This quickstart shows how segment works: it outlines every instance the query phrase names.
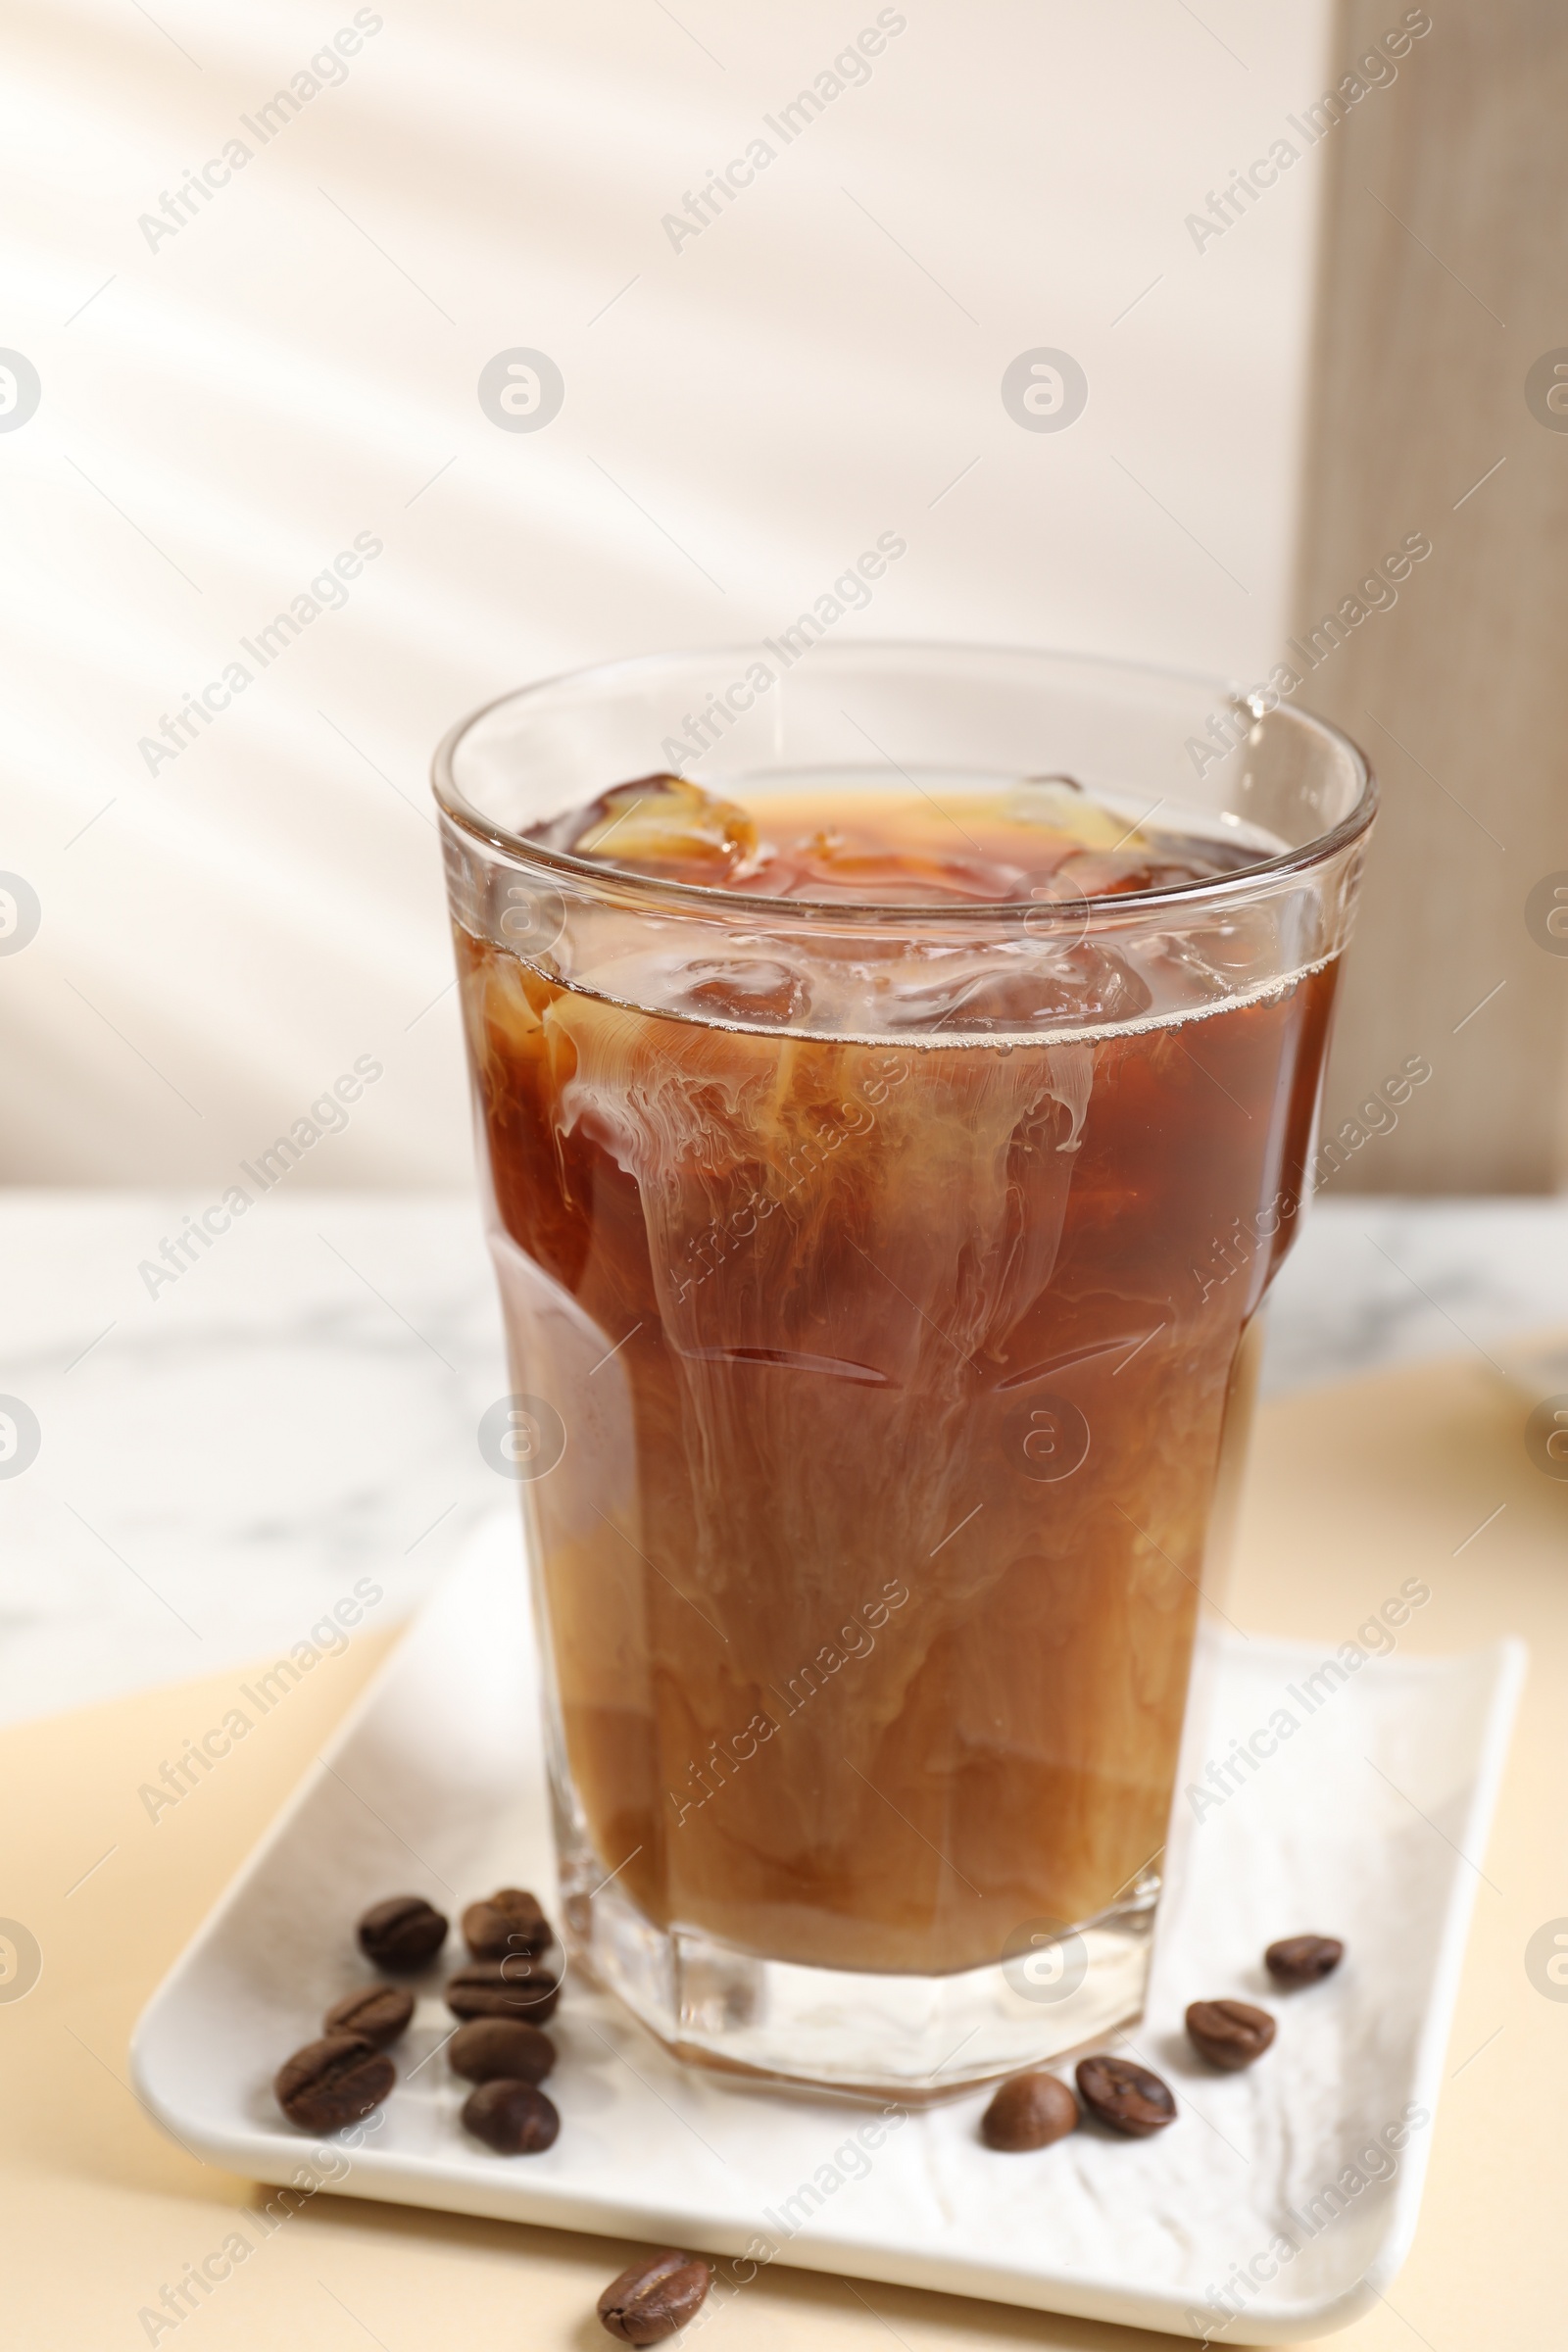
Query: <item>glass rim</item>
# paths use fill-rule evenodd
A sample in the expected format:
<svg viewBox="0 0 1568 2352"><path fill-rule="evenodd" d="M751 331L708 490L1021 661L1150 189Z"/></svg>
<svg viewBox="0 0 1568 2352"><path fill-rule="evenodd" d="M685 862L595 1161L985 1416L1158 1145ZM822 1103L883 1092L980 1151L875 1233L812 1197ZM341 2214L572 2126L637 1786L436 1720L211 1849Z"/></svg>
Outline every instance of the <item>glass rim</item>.
<svg viewBox="0 0 1568 2352"><path fill-rule="evenodd" d="M1139 917L1167 908L1187 913L1205 901L1225 903L1329 862L1369 829L1381 795L1371 761L1349 735L1318 713L1291 705L1292 714L1348 757L1360 786L1351 808L1332 827L1296 848L1216 875L1141 892L1065 895L1062 900L920 904L786 898L643 874L547 846L503 826L476 807L458 783L454 764L465 738L492 712L561 687L603 682L608 688L652 669L756 657L756 644L678 648L574 666L506 691L467 713L449 729L432 756L431 788L440 813L461 831L513 860L546 869L604 891L608 885L651 906L690 911L766 911L770 922L796 915L861 924L990 922L1054 916ZM993 658L1051 666L1078 665L1151 682L1209 689L1220 702L1251 709L1250 693L1231 679L1119 657L1044 647L941 639L857 638L811 648L818 664L876 655Z"/></svg>

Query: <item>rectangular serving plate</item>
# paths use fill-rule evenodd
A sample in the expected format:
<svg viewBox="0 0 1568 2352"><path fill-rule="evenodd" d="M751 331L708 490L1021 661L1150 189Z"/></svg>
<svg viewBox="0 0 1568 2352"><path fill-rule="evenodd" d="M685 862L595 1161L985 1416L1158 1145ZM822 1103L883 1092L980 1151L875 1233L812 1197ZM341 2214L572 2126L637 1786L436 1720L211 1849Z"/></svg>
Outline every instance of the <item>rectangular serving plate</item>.
<svg viewBox="0 0 1568 2352"><path fill-rule="evenodd" d="M527 2160L494 2156L461 2130L462 2084L439 2052L453 2026L433 1972L396 2057L399 2084L370 2124L318 2144L285 2123L269 2089L281 2058L317 2034L327 2004L369 1975L352 1940L357 1913L387 1892L422 1892L450 1915L499 1884L533 1886L553 1907L554 1875L533 1644L516 1524L496 1520L426 1606L146 2008L131 2048L136 2086L169 2132L205 2158L264 2182L309 2178L333 2192L662 2242L1230 2342L1296 2342L1348 2324L1392 2281L1413 2236L1475 1887L1523 1671L1523 1645L1509 1641L1464 1656L1368 1659L1254 1637L1215 1644L1207 1714L1184 1761L1147 2014L1117 2045L1166 2077L1179 2100L1178 2124L1149 2141L1121 2140L1094 2126L1027 2157L989 2152L976 2135L986 2092L911 2112L764 2089L677 2064L605 1994L571 1978L550 2029L561 2055L548 2088L563 2117L555 2147ZM1275 2047L1248 2074L1220 2076L1198 2060L1180 2027L1189 2000L1228 1996L1265 2003L1280 2021ZM1347 1960L1321 1986L1283 1995L1260 1967L1265 1943L1306 1930L1345 1937Z"/></svg>

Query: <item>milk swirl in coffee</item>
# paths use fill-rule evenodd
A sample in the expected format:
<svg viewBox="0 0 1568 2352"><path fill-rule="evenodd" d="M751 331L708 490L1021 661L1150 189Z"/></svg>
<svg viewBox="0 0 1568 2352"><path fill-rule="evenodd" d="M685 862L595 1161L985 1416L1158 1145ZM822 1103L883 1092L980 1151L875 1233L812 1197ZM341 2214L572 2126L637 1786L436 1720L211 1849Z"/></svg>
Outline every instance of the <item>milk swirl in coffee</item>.
<svg viewBox="0 0 1568 2352"><path fill-rule="evenodd" d="M1118 938L1102 910L1237 870L1278 845L1131 817L1060 777L979 791L777 788L760 797L649 776L535 830L541 848L599 869L686 887L677 921L589 892L513 950L459 923L460 965L516 1391L552 1404L572 1468L526 1488L554 1677L549 1709L585 1843L642 1918L774 1959L838 1970L942 1975L993 1962L1017 1921L1089 1922L1152 1879L1165 1835L1211 1510L1244 1412L1248 1329L1299 1200L1337 965L1332 956L1281 982L1279 946L1256 906ZM943 909L923 940L890 910Z"/></svg>

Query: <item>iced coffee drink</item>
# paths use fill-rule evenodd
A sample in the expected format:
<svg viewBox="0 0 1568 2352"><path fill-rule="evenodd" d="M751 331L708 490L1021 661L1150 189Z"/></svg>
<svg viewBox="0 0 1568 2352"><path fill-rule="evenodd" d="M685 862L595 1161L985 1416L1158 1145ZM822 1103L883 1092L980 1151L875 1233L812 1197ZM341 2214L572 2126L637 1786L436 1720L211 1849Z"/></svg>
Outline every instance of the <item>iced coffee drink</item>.
<svg viewBox="0 0 1568 2352"><path fill-rule="evenodd" d="M1246 1425L1255 1314L1301 1206L1348 883L1307 932L1288 837L1256 815L1102 784L1071 771L721 763L697 776L660 767L519 811L504 861L452 827L458 960L513 1368L565 1885L580 1953L673 2047L728 2066L922 2096L1069 2046L1137 2009L1216 1520ZM969 2022L969 2048L940 2082L941 2038Z"/></svg>

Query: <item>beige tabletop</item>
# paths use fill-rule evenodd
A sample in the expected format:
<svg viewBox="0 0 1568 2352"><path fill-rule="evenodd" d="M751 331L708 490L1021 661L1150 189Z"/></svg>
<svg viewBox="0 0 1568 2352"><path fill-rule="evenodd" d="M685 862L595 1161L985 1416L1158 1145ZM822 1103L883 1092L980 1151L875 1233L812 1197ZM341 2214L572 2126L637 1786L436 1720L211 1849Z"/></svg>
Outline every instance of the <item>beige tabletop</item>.
<svg viewBox="0 0 1568 2352"><path fill-rule="evenodd" d="M24 1998L0 1998L0 2205L5 2242L5 2341L28 2352L99 2352L178 2338L180 2352L350 2352L370 2342L392 2352L476 2347L543 2352L609 2344L592 2316L599 2289L637 2250L623 2242L321 2196L275 2229L175 2326L141 2317L230 2235L256 2188L185 2154L149 2121L127 2084L126 2040L142 2004L384 1652L388 1636L365 1632L343 1657L326 1660L175 1806L151 1819L138 1790L234 1700L245 1670L0 1734L5 1808L0 1911L37 1939L42 1973ZM1527 1637L1532 1663L1496 1825L1484 1864L1416 2247L1387 2301L1335 2340L1349 2352L1561 2351L1568 2334L1558 2278L1568 2105L1568 2004L1536 1987L1524 1959L1534 1932L1568 1912L1564 1792L1568 1743L1568 1489L1536 1470L1523 1447L1525 1408L1477 1356L1290 1397L1261 1412L1227 1611L1245 1626L1341 1642L1410 1575L1426 1580L1434 1596L1406 1637L1411 1649L1467 1649L1507 1631ZM1156 2347L1176 2339L970 2301L772 2268L711 2315L704 2351L848 2352L850 2347Z"/></svg>

